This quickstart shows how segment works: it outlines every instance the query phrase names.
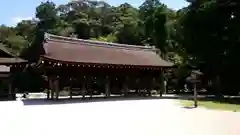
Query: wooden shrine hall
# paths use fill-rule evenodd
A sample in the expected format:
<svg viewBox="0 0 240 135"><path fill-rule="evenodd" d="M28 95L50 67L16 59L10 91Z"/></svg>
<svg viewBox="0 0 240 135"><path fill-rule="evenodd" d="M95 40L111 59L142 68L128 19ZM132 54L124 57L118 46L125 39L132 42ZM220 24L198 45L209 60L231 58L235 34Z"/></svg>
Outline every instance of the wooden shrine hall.
<svg viewBox="0 0 240 135"><path fill-rule="evenodd" d="M158 50L154 48L145 46L129 45L120 44L103 42L58 36L46 33L45 34L45 39L43 44L44 54L40 55L41 70L47 80L48 80L49 84L48 98L55 99L59 99L59 92L68 87L70 99L71 98L74 90L78 89L83 97L89 93L93 94L95 92L100 94L104 94L107 98L112 94L120 94L127 95L132 90L138 91L141 90L161 90L163 83L163 74L164 70L173 66L173 64L162 59L157 55Z"/></svg>
<svg viewBox="0 0 240 135"><path fill-rule="evenodd" d="M27 61L17 57L6 49L3 44L0 44L0 100L15 100L16 98L17 86L16 79L15 75L23 71L27 63Z"/></svg>

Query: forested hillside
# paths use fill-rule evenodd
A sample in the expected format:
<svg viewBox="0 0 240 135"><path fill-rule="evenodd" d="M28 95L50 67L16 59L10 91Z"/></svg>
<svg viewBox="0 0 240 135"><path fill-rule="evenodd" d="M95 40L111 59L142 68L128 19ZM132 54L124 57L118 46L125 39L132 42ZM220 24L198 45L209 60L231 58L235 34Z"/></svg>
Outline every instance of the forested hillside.
<svg viewBox="0 0 240 135"><path fill-rule="evenodd" d="M179 66L179 76L181 76L182 69L187 66L194 67L201 70L204 74L204 77L215 87L214 92L239 92L238 81L240 63L238 59L240 55L239 51L240 23L240 1L234 0L188 0L189 6L176 11L169 8L158 0L147 0L139 7L134 7L127 3L121 5L116 7L102 1L96 1L80 0L67 3L63 5L56 5L52 2L41 3L36 9L35 20L25 20L19 23L14 27L0 26L0 43L6 47L13 53L30 60L34 60L37 51L28 52L29 48L38 48L42 41L44 32L47 32L58 35L111 42L139 45L148 45L158 47L161 51L161 56L172 61Z"/></svg>

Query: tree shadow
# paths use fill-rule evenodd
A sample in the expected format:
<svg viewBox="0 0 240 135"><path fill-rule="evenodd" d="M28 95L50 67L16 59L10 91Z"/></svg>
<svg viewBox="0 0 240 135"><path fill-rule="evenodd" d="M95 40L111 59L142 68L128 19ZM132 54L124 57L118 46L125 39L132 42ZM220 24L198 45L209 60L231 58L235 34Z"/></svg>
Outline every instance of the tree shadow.
<svg viewBox="0 0 240 135"><path fill-rule="evenodd" d="M68 104L85 103L103 102L112 102L123 101L140 100L151 100L158 99L160 98L155 96L148 97L130 96L126 97L122 96L113 96L115 97L110 97L106 98L104 97L100 97L84 98L86 99L80 98L73 98L71 99L67 98L63 99L63 98L57 100L39 99L24 99L22 100L23 104L27 106L36 105L51 105Z"/></svg>
<svg viewBox="0 0 240 135"><path fill-rule="evenodd" d="M213 95L198 95L198 101L206 101L218 103L223 103L232 104L239 105L240 103L240 96L221 96L221 97ZM174 99L185 100L193 100L193 95L175 95L177 96L173 97Z"/></svg>
<svg viewBox="0 0 240 135"><path fill-rule="evenodd" d="M191 106L185 106L180 108L189 109L195 109L197 107Z"/></svg>
<svg viewBox="0 0 240 135"><path fill-rule="evenodd" d="M207 98L201 98L198 100L203 101L209 101L217 103L224 103L231 104L240 105L240 97L219 97L221 98L217 97L209 97Z"/></svg>

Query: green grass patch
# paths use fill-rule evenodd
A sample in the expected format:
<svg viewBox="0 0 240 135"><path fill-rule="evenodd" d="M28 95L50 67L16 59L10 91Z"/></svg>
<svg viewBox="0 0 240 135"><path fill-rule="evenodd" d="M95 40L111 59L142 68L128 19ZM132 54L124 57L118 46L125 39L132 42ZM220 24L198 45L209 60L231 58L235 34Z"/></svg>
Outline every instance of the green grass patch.
<svg viewBox="0 0 240 135"><path fill-rule="evenodd" d="M204 107L210 109L225 110L229 111L240 112L240 104L233 104L220 102L214 101L204 101L200 100L199 102L198 100L198 106L200 107ZM179 102L185 107L193 107L194 105L194 101L192 100L180 100Z"/></svg>

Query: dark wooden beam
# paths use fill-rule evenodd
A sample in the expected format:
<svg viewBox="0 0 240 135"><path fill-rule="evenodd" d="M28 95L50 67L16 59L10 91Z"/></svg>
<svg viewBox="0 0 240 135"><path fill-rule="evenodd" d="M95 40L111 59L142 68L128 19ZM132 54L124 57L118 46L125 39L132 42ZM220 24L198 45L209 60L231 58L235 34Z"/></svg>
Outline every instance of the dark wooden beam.
<svg viewBox="0 0 240 135"><path fill-rule="evenodd" d="M124 96L127 96L128 94L128 80L129 80L128 76L126 76L124 81L123 82L123 88Z"/></svg>
<svg viewBox="0 0 240 135"><path fill-rule="evenodd" d="M60 90L59 85L59 77L56 77L54 80L54 84L56 95L55 99L58 100L59 98L59 94Z"/></svg>
<svg viewBox="0 0 240 135"><path fill-rule="evenodd" d="M81 88L82 92L82 96L84 100L85 98L87 89L86 91L86 83L84 79L82 82L82 90Z"/></svg>
<svg viewBox="0 0 240 135"><path fill-rule="evenodd" d="M105 82L105 97L110 97L110 93L111 95L110 90L110 81L109 77L106 77Z"/></svg>
<svg viewBox="0 0 240 135"><path fill-rule="evenodd" d="M51 77L49 77L49 87L51 90L51 96L50 94L52 101L54 98L54 91L53 82L53 78Z"/></svg>

